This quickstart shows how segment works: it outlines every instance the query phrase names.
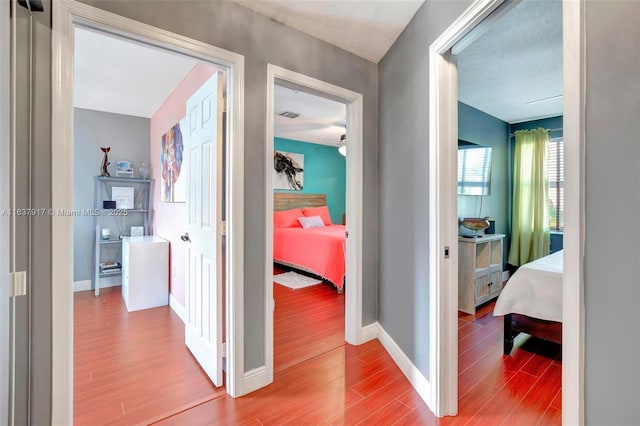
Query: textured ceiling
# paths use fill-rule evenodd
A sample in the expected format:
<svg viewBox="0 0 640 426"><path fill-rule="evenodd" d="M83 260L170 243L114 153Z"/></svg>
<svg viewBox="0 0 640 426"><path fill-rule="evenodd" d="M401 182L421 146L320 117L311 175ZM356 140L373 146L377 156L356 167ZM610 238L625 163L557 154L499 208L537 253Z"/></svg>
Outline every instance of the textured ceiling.
<svg viewBox="0 0 640 426"><path fill-rule="evenodd" d="M333 146L337 146L341 135L345 133L346 111L346 106L341 103L301 91L275 85L274 108L275 114L274 133L277 137ZM285 111L294 112L300 114L299 118L291 119L277 115Z"/></svg>
<svg viewBox="0 0 640 426"><path fill-rule="evenodd" d="M528 105L529 102L557 96L563 94L562 73L562 0L525 0L495 24L484 34L463 51L457 58L460 101L509 123L513 123L547 117L561 115L563 110L562 98Z"/></svg>
<svg viewBox="0 0 640 426"><path fill-rule="evenodd" d="M76 27L75 36L74 106L76 107L148 118L152 116L187 74L195 66L196 61L184 56L89 30Z"/></svg>
<svg viewBox="0 0 640 426"><path fill-rule="evenodd" d="M562 114L562 98L528 105L530 102L562 94L562 6L560 0L525 0L462 52L457 58L459 73L459 100L509 123ZM192 59L125 40L79 28L76 32L75 84L74 103L76 107L150 118L196 63ZM235 0L241 4L375 62L380 60L423 1L327 1ZM302 92L277 86L276 91L276 112L287 110L302 113L301 117L293 120L276 116L276 136L331 145L335 145L344 131L345 113L344 105Z"/></svg>
<svg viewBox="0 0 640 426"><path fill-rule="evenodd" d="M375 63L380 61L412 18L425 0L296 0L234 0L239 4L254 10L286 25L311 35Z"/></svg>

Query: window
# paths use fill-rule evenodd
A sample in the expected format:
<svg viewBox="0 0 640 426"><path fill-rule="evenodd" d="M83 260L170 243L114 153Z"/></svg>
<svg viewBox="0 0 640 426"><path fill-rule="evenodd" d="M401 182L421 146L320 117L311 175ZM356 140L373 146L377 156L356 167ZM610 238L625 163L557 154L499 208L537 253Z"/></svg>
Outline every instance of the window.
<svg viewBox="0 0 640 426"><path fill-rule="evenodd" d="M459 146L458 153L458 195L490 195L491 160L492 148L471 144L467 145Z"/></svg>
<svg viewBox="0 0 640 426"><path fill-rule="evenodd" d="M548 209L550 230L562 232L564 224L564 144L562 139L555 139L549 141L547 149L547 167L549 191Z"/></svg>

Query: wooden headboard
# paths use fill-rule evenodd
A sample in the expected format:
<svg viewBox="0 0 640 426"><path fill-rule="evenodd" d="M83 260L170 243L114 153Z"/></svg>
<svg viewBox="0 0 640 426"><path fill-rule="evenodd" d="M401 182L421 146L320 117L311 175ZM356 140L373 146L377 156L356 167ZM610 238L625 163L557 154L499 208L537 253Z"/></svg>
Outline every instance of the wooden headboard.
<svg viewBox="0 0 640 426"><path fill-rule="evenodd" d="M313 194L291 193L274 193L274 211L288 210L296 208L313 207L326 206L326 194Z"/></svg>

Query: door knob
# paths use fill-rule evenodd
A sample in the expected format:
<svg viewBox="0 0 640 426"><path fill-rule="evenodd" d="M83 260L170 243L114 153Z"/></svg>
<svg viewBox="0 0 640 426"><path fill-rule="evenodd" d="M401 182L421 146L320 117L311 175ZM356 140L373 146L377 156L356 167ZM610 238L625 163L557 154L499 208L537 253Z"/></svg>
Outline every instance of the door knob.
<svg viewBox="0 0 640 426"><path fill-rule="evenodd" d="M180 236L181 240L185 242L191 242L191 240L188 233L184 233L186 234Z"/></svg>

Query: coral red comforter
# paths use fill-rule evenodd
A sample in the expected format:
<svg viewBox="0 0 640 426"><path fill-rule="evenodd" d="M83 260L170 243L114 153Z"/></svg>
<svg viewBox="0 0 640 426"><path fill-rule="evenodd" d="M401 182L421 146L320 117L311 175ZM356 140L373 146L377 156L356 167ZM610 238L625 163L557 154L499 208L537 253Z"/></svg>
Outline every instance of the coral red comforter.
<svg viewBox="0 0 640 426"><path fill-rule="evenodd" d="M274 261L313 273L334 284L337 288L342 289L345 275L345 235L346 227L342 225L330 225L325 227L313 228L274 228Z"/></svg>

